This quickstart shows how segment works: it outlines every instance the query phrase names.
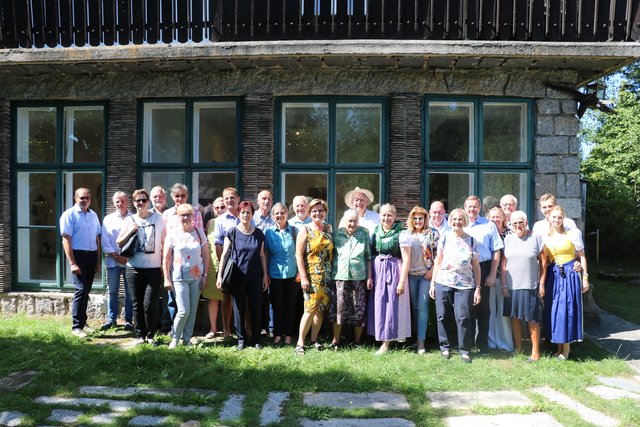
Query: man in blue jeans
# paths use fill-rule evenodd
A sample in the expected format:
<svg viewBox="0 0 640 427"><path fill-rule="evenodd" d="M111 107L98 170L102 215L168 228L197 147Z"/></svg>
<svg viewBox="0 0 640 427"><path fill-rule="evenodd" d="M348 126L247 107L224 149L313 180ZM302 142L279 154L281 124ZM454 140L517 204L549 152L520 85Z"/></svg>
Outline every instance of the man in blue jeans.
<svg viewBox="0 0 640 427"><path fill-rule="evenodd" d="M101 244L102 242L102 250L106 258L108 293L108 310L106 322L102 325L101 330L107 330L117 326L117 319L119 311L119 300L120 278L122 277L124 281L125 297L125 305L124 310L125 324L124 329L128 331L132 331L133 303L130 291L125 274L127 258L120 255L120 249L116 242L118 236L125 223L125 219L133 214L128 211L128 195L121 191L116 191L113 196L112 200L116 211L104 217L103 223Z"/></svg>
<svg viewBox="0 0 640 427"><path fill-rule="evenodd" d="M99 267L101 226L97 214L89 208L91 201L91 191L86 188L79 188L75 191L74 200L74 206L65 211L60 218L60 228L63 248L71 270L75 289L72 304L72 333L77 336L83 338L94 331L87 326L87 306L94 277Z"/></svg>

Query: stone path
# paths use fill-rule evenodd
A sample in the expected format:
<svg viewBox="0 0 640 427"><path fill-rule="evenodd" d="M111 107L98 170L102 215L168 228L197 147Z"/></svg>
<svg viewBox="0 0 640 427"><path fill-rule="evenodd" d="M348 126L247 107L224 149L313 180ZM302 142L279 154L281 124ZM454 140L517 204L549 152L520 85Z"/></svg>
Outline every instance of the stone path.
<svg viewBox="0 0 640 427"><path fill-rule="evenodd" d="M171 403L163 400L180 395L188 402L189 396L197 397L199 402L217 397L219 393L213 390L191 389L169 389L126 387L85 386L78 389L78 397L41 396L33 400L34 404L51 406L51 412L45 423L52 425L76 424L86 422L93 424L111 424L124 422L132 426L155 426L167 423L171 414L182 414L187 417L209 416L216 410L213 405L195 405ZM542 426L555 427L562 425L549 414L532 412L536 407L528 397L518 391L475 391L471 392L430 392L425 394L425 401L435 409L449 415L451 411L463 411L463 415L443 416L442 421L448 426L499 427L503 426L536 427ZM369 393L320 392L302 394L303 404L309 407L336 409L342 411L354 409L366 409L379 412L379 418L349 418L345 416L325 420L299 419L302 427L415 427L415 423L396 414L411 411L411 406L404 395L396 393L375 392ZM565 408L589 424L604 427L616 426L620 423L612 417L595 410L548 386L530 390L546 399ZM637 378L597 377L601 384L587 388L588 392L602 399L640 398L640 382ZM290 393L284 392L270 392L264 402L260 415L260 426L276 425L282 421ZM241 423L245 402L245 394L229 394L221 405L217 420L224 422ZM28 415L15 412L0 412L0 426L20 426ZM486 409L508 411L519 407L518 413L482 414ZM196 419L184 422L180 427L199 427L201 422ZM87 417L83 411L87 406L103 412ZM386 411L397 411L394 416L384 417ZM153 415L144 413L153 410Z"/></svg>

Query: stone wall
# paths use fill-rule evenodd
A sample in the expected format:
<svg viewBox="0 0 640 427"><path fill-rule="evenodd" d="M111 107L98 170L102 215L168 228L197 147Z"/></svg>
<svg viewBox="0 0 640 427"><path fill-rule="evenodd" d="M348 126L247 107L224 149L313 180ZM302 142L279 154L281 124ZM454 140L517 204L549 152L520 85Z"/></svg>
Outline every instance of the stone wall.
<svg viewBox="0 0 640 427"><path fill-rule="evenodd" d="M9 292L7 293L0 293L0 314L5 315L10 315L21 313L31 316L39 316L52 315L67 316L71 317L71 309L73 297L73 293L35 292ZM106 304L107 298L105 294L91 294L88 305L87 314L89 319L99 320L103 320L106 313ZM124 304L123 297L120 306L122 308Z"/></svg>

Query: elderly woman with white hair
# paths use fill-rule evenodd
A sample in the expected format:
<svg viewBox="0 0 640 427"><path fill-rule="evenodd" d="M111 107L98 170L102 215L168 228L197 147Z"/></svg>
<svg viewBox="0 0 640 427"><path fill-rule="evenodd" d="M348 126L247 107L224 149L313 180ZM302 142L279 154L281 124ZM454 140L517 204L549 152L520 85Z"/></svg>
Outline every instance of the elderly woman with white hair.
<svg viewBox="0 0 640 427"><path fill-rule="evenodd" d="M329 319L333 324L333 338L330 348L337 350L340 344L342 325L354 326L354 344L360 344L363 329L366 324L366 315L367 289L371 289L373 285L371 262L371 251L369 233L367 229L358 225L359 215L354 211L346 211L343 217L343 221L346 225L337 229L333 236L334 244L333 267L333 281L330 288L332 292L329 313Z"/></svg>
<svg viewBox="0 0 640 427"><path fill-rule="evenodd" d="M357 187L345 194L345 203L349 208L357 213L359 217L359 225L369 230L369 234L372 235L376 227L381 222L379 214L366 208L374 201L374 195L370 190L362 188ZM338 227L344 227L345 225L342 219Z"/></svg>
<svg viewBox="0 0 640 427"><path fill-rule="evenodd" d="M511 317L512 331L516 352L522 353L522 344L521 321L528 322L532 345L531 355L527 361L531 362L539 360L540 356L539 346L541 330L542 312L541 298L544 297L545 289L544 285L545 281L547 259L543 251L544 245L541 236L533 234L528 228L527 215L521 211L514 211L511 215L511 225L514 232L506 236L504 240L505 246L501 261L502 281L502 293L505 298L504 311L505 316Z"/></svg>

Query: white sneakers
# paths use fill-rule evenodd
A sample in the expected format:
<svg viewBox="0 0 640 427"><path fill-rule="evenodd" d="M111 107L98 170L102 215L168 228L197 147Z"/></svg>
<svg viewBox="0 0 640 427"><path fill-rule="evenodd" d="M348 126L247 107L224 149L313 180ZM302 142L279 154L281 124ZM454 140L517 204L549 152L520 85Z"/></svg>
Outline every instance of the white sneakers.
<svg viewBox="0 0 640 427"><path fill-rule="evenodd" d="M72 334L77 337L81 338L85 338L88 336L86 332L82 329L76 328L77 329L72 329Z"/></svg>
<svg viewBox="0 0 640 427"><path fill-rule="evenodd" d="M168 349L174 349L176 348L178 344L178 340L174 338L175 339L172 339L168 347L170 348Z"/></svg>

